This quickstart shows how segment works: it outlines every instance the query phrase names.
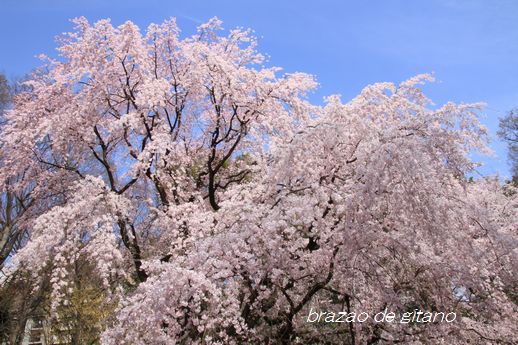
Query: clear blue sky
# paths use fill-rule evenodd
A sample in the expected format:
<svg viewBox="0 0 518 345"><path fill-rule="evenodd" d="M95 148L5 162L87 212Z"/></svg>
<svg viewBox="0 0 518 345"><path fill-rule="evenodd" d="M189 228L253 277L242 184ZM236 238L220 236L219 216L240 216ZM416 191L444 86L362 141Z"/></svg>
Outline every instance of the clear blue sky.
<svg viewBox="0 0 518 345"><path fill-rule="evenodd" d="M427 93L437 105L448 101L463 102L487 102L486 117L482 121L490 130L493 138L498 126L498 117L518 104L518 1L479 0L377 1L305 1L283 1L279 0L243 1L150 0L146 1L122 0L1 0L0 5L0 70L11 77L20 76L39 64L35 56L40 53L54 55L55 36L72 28L68 19L83 15L91 21L109 17L116 26L127 20L133 21L143 29L152 22L158 23L169 17L176 17L184 35L193 33L197 25L214 16L223 20L226 30L237 26L253 28L259 38L260 50L270 56L269 64L281 67L287 72L300 71L315 74L321 86L312 97L312 101L320 103L324 95L339 93L345 101L353 97L366 85L378 81L400 81L419 73L434 72L438 82L425 87ZM484 175L496 173L508 178L509 172L504 144L494 138L492 145L496 157L484 158L485 166L479 170Z"/></svg>

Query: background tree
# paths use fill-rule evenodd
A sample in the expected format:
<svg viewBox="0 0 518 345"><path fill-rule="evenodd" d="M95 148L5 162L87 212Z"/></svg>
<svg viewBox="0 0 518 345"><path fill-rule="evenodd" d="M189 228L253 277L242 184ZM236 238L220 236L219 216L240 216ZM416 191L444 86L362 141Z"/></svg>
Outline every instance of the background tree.
<svg viewBox="0 0 518 345"><path fill-rule="evenodd" d="M507 142L508 146L508 155L512 168L513 181L518 185L518 110L515 109L511 111L504 117L500 119L500 129L498 134L503 140Z"/></svg>
<svg viewBox="0 0 518 345"><path fill-rule="evenodd" d="M3 115L3 113L8 106L10 102L11 98L11 89L9 85L8 81L4 74L0 73L0 114Z"/></svg>
<svg viewBox="0 0 518 345"><path fill-rule="evenodd" d="M48 272L42 272L42 275L37 279L31 277L31 273L25 270L20 270L14 274L10 274L7 278L4 276L1 282L0 293L0 311L1 315L0 328L0 338L7 344L19 344L23 341L25 334L25 327L28 319L43 319L48 315L50 291L49 276Z"/></svg>
<svg viewBox="0 0 518 345"><path fill-rule="evenodd" d="M102 284L92 270L94 266L90 262L76 261L74 264L72 283L66 297L67 303L59 306L53 318L48 317L48 323L51 331L50 334L54 342L77 344L99 344L100 339L100 335L107 325L107 318L111 316L114 308L113 304L107 303L106 292Z"/></svg>

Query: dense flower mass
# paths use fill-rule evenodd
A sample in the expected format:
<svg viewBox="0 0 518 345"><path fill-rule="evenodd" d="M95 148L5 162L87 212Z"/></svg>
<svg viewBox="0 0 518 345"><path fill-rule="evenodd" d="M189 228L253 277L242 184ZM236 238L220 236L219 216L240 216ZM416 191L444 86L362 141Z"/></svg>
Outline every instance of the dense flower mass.
<svg viewBox="0 0 518 345"><path fill-rule="evenodd" d="M34 74L8 114L1 143L4 156L0 174L3 179L19 176L13 189L30 190L32 202L22 221L30 231L30 241L11 261L11 269L28 269L36 276L51 275L53 311L72 294L70 273L78 259L92 262L110 303L118 306L101 338L104 344L301 344L464 343L511 344L518 341L518 200L516 190L493 179L467 179L476 165L468 155L474 150L486 150L485 128L478 123L479 104L448 104L435 109L418 86L432 77L423 74L399 84L381 83L368 86L355 99L343 104L337 95L329 97L323 107L310 104L305 96L317 86L313 77L302 73L279 75L280 69L263 67L264 58L256 49L256 41L247 30L231 30L224 36L219 19L212 19L191 37L181 39L174 19L148 28L144 36L131 21L114 28L107 19L91 25L84 18L75 19L76 31L61 38L60 59L48 61L47 71ZM398 314L419 309L431 313L456 312L455 323L377 323L372 320L336 325L307 323L310 309L375 314L388 308Z"/></svg>

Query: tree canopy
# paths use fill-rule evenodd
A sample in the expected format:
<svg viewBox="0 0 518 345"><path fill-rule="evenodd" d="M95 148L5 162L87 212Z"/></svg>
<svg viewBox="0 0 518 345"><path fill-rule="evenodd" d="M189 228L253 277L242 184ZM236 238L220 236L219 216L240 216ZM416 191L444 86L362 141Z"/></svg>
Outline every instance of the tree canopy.
<svg viewBox="0 0 518 345"><path fill-rule="evenodd" d="M419 86L432 78L422 74L399 84L381 83L368 86L354 99L344 104L337 95L328 97L324 106L311 105L306 96L318 85L312 76L302 73L281 74L281 69L264 67L265 60L249 30L235 29L225 34L216 18L200 26L193 36L181 39L175 20L150 25L144 34L131 21L114 28L107 19L91 24L78 17L75 31L62 36L58 59L48 59L45 72L35 73L16 96L2 134L2 180L12 179L12 193L29 193L30 202L18 223L29 232L30 240L12 259L10 270L28 270L38 277L50 274L52 311L74 299L74 266L79 261L90 263L103 288L106 305L118 305L101 338L104 344L249 343L321 343L380 344L385 342L466 344L470 340L509 344L518 340L517 281L517 191L490 178L471 181L465 177L477 166L468 153L486 150L486 130L477 120L480 104L449 104L433 109ZM372 320L344 325L314 324L306 322L311 309L375 314L388 308L397 313L417 310L457 312L455 323L377 323Z"/></svg>

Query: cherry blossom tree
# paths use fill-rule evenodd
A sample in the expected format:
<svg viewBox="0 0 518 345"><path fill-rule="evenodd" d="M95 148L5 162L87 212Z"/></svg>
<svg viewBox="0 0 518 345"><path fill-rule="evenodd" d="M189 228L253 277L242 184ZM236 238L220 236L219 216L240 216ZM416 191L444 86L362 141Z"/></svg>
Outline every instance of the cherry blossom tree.
<svg viewBox="0 0 518 345"><path fill-rule="evenodd" d="M181 38L174 19L149 27L144 35L131 21L114 28L107 19L91 25L83 18L75 19L76 30L62 37L59 59L48 59L47 70L27 81L28 91L16 96L14 109L8 112L1 145L6 154L0 173L3 179L18 175L14 190L30 190L33 203L22 219L31 236L29 242L13 259L11 269L27 268L36 276L50 268L54 311L73 294L72 270L78 259L93 263L111 302L119 306L101 340L104 344L249 343L437 343L462 344L470 342L511 344L518 339L518 308L516 297L518 203L515 190L490 179L470 180L465 177L477 166L468 156L474 150L486 150L485 128L478 123L479 104L448 104L434 109L419 87L432 77L423 74L399 84L381 83L368 86L355 99L343 104L337 96L330 96L323 107L311 105L306 97L317 84L312 76L300 73L279 75L280 69L263 67L264 57L257 51L255 39L248 30L235 29L224 34L219 20L212 19L189 38ZM371 320L341 324L311 323L306 320L312 309L374 314L388 308L398 313L415 310L456 312L459 317L452 323L377 323Z"/></svg>

